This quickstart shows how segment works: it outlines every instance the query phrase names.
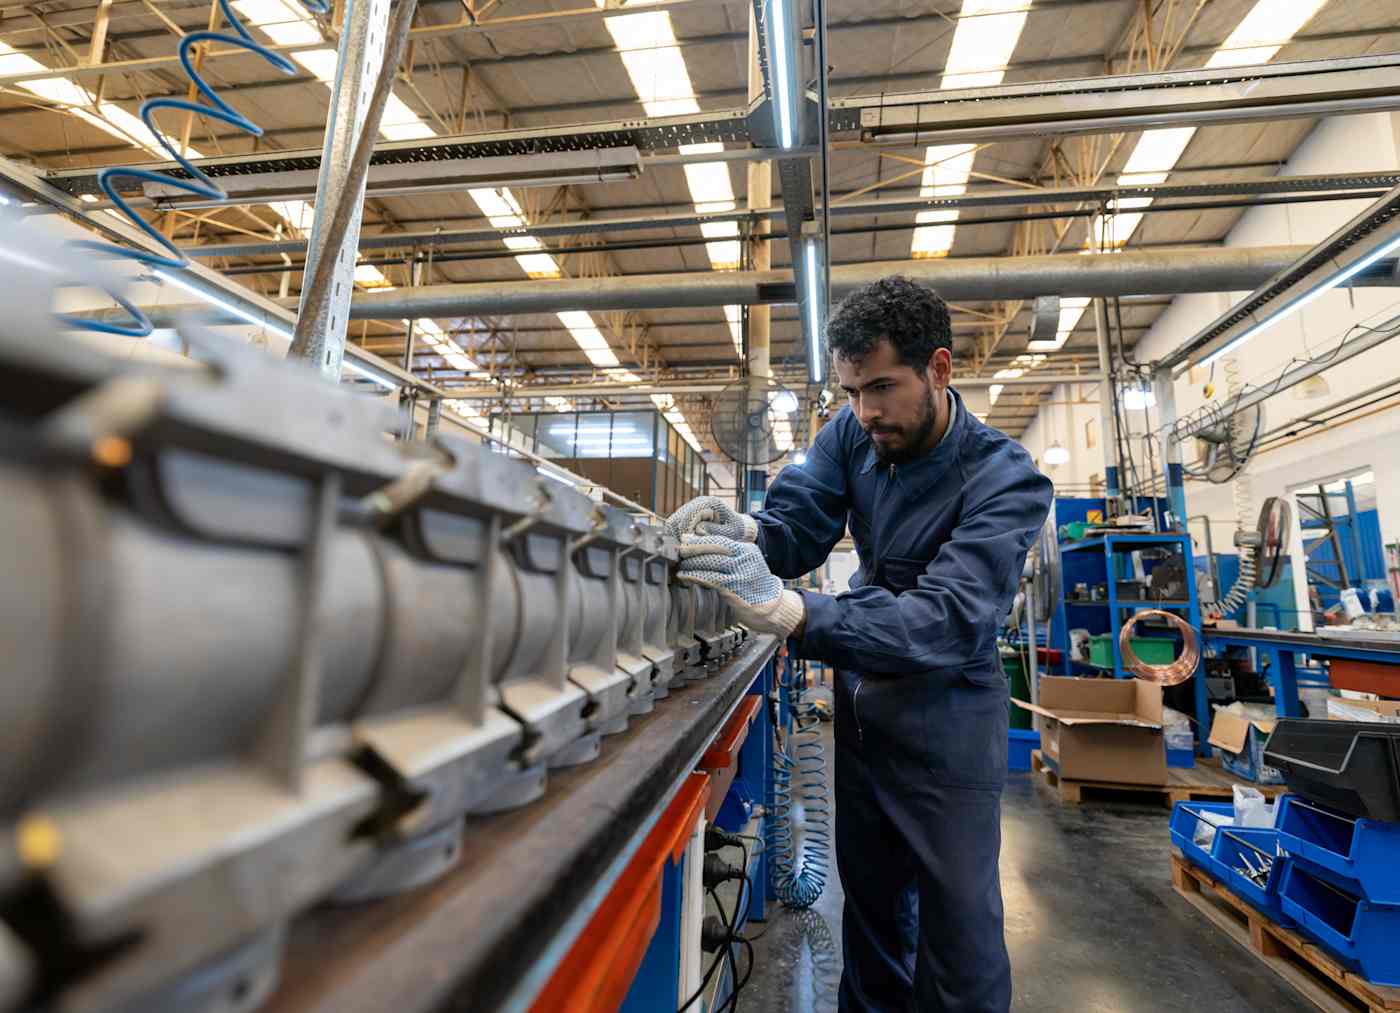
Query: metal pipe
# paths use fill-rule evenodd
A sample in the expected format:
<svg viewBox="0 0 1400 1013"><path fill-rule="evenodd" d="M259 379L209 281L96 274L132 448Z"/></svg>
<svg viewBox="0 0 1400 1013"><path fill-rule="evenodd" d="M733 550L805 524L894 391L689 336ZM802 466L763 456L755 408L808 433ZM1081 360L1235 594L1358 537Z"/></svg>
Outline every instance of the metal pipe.
<svg viewBox="0 0 1400 1013"><path fill-rule="evenodd" d="M832 272L833 299L894 273L936 288L945 299L1003 300L1054 294L1088 297L1250 290L1296 260L1308 249L1300 245L1238 249L1126 251L1110 254L1060 255L1015 258L991 257L889 261L833 267ZM350 313L352 319L388 319L555 312L561 310L611 310L766 304L795 301L790 271L749 271L455 284L355 294Z"/></svg>
<svg viewBox="0 0 1400 1013"><path fill-rule="evenodd" d="M1270 194L1297 194L1319 200L1324 194L1362 198L1400 183L1397 174L1327 174L1242 180L1213 176L1191 182L1135 186L1105 185L1088 187L1008 188L970 187L965 194L922 197L914 193L857 201L844 200L847 194L833 193L832 216L869 216L935 210L1091 203L1095 205L1122 199L1150 198L1155 202L1168 198L1255 196ZM782 206L713 213L684 212L532 224L529 232L539 238L675 227L694 227L706 222L755 221L786 216ZM390 233L360 237L360 250L498 241L501 233L483 222L479 228ZM228 257L300 252L306 248L306 240L289 239L270 242L215 243L181 248L190 257ZM759 148L704 156L708 160L718 160L732 154L744 154L756 159Z"/></svg>

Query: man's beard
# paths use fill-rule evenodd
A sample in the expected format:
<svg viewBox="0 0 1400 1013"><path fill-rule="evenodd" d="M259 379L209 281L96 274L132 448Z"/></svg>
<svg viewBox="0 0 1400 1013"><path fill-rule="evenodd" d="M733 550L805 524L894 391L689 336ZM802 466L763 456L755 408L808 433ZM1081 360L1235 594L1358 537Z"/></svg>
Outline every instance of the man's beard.
<svg viewBox="0 0 1400 1013"><path fill-rule="evenodd" d="M900 434L904 439L899 447L882 447L880 443L872 440L877 459L882 465L896 465L903 464L920 455L931 448L932 437L937 424L936 398L941 392L930 386L929 396L926 400L924 413L912 431L899 430Z"/></svg>

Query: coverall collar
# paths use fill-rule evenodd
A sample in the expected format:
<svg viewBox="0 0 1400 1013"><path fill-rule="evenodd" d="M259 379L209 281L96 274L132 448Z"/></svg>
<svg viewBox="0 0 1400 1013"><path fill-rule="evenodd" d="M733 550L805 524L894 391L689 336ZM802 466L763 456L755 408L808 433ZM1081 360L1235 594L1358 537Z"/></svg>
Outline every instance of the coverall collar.
<svg viewBox="0 0 1400 1013"><path fill-rule="evenodd" d="M948 426L938 444L929 452L899 466L898 472L901 477L907 478L924 487L943 473L952 461L956 458L963 434L967 412L960 396L950 385L947 389L950 399L950 414ZM869 473L879 464L874 444L872 440L860 472L863 476Z"/></svg>

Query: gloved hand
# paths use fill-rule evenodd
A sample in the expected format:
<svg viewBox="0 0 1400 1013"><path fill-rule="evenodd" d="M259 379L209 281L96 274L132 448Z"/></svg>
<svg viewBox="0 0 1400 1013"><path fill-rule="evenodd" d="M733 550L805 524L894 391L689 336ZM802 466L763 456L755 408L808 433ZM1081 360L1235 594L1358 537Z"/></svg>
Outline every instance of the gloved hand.
<svg viewBox="0 0 1400 1013"><path fill-rule="evenodd" d="M754 632L775 634L783 638L789 637L805 617L805 604L800 594L784 588L781 580L772 574L756 545L719 536L687 536L680 548L681 560L677 579L716 589L733 610L737 621Z"/></svg>
<svg viewBox="0 0 1400 1013"><path fill-rule="evenodd" d="M757 537L758 523L750 516L738 513L718 497L704 496L692 499L677 510L667 519L666 524L677 539L687 535L718 536L742 542L754 543Z"/></svg>

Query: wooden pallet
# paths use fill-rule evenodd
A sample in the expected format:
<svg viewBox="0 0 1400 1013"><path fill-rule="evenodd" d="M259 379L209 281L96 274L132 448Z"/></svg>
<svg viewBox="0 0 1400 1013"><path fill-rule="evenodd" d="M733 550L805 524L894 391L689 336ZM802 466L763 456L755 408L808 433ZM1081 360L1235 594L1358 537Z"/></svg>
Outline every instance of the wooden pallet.
<svg viewBox="0 0 1400 1013"><path fill-rule="evenodd" d="M1294 931L1278 925L1179 854L1170 856L1174 890L1200 913L1326 1013L1387 1013L1400 1010L1400 988L1374 985L1350 971Z"/></svg>
<svg viewBox="0 0 1400 1013"><path fill-rule="evenodd" d="M1232 800L1234 786L1238 784L1256 788L1267 797L1277 796L1287 789L1281 785L1260 785L1238 779L1227 773L1213 761L1198 761L1194 768L1168 768L1168 784L1159 786L1090 780L1074 780L1061 778L1045 759L1040 750L1032 751L1032 767L1059 796L1062 802L1076 804L1085 801L1141 801L1151 798L1164 801L1169 806L1179 801L1222 799Z"/></svg>

